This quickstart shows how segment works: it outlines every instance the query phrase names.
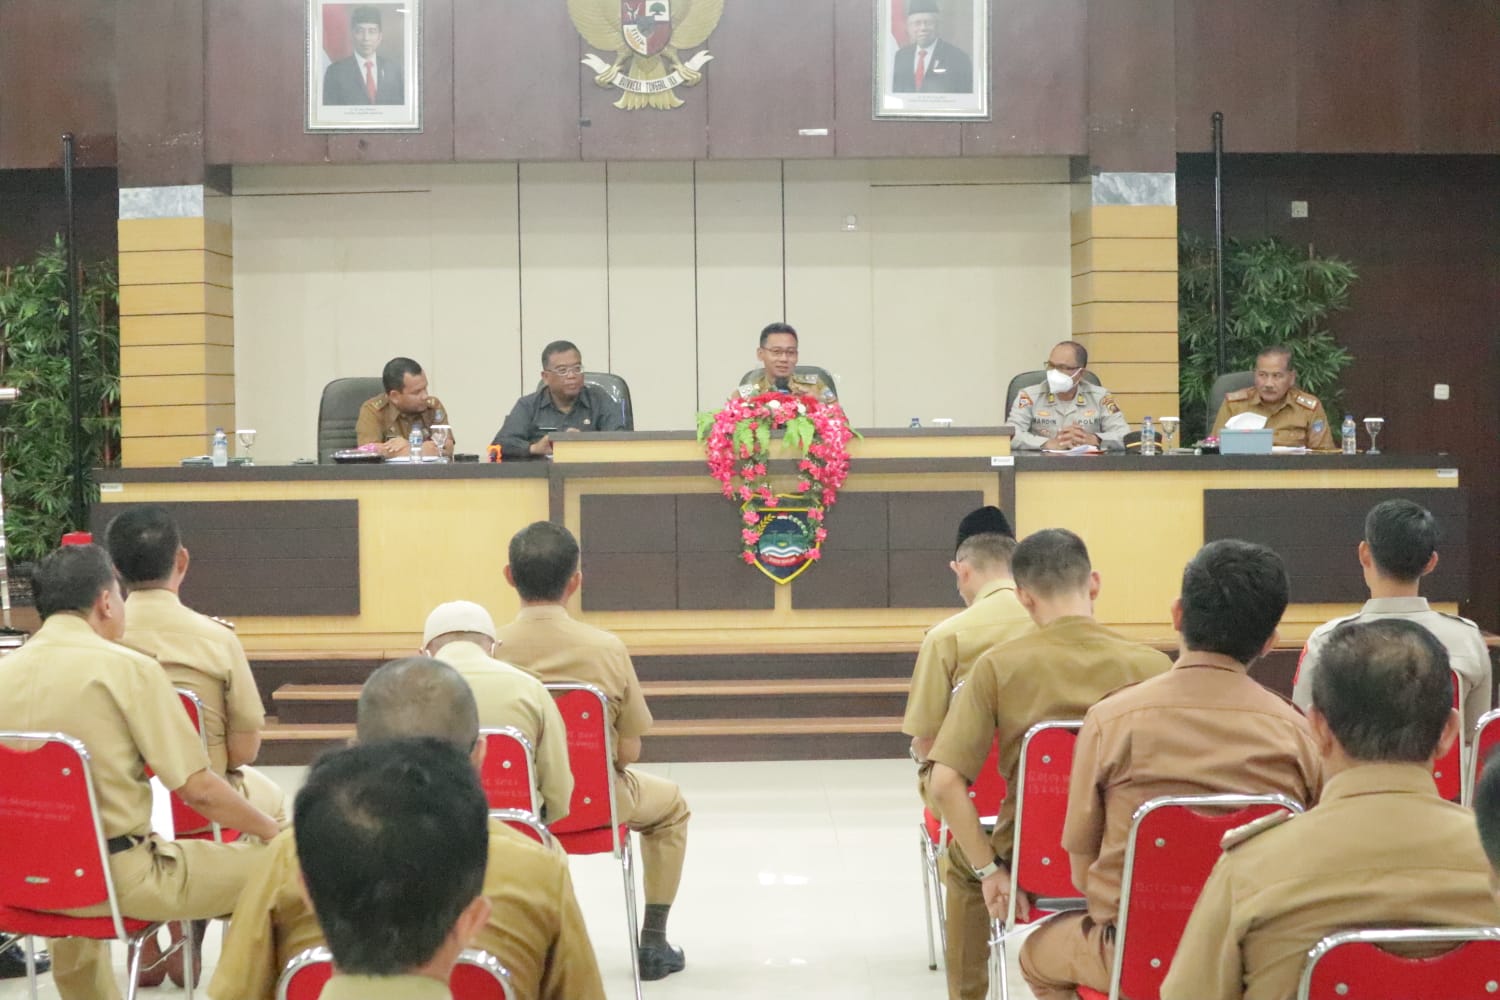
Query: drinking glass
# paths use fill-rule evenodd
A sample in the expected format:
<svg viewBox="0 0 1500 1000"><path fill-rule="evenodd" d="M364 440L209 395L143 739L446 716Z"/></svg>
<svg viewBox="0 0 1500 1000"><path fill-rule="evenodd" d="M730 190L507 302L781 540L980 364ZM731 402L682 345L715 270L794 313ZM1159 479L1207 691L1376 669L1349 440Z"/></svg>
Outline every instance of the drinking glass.
<svg viewBox="0 0 1500 1000"><path fill-rule="evenodd" d="M245 466L253 466L252 451L256 435L256 429L236 429L236 434L240 447L240 456Z"/></svg>
<svg viewBox="0 0 1500 1000"><path fill-rule="evenodd" d="M1173 443L1180 424L1179 416L1161 416L1157 421L1162 431L1164 453L1170 454L1174 449Z"/></svg>
<svg viewBox="0 0 1500 1000"><path fill-rule="evenodd" d="M1364 418L1363 423L1365 428L1371 439L1371 445L1366 454L1377 455L1381 453L1376 444L1376 439L1383 428L1384 418L1376 416Z"/></svg>
<svg viewBox="0 0 1500 1000"><path fill-rule="evenodd" d="M451 432L451 425L443 424L436 424L431 427L431 439L437 451L437 462L447 462L446 448Z"/></svg>

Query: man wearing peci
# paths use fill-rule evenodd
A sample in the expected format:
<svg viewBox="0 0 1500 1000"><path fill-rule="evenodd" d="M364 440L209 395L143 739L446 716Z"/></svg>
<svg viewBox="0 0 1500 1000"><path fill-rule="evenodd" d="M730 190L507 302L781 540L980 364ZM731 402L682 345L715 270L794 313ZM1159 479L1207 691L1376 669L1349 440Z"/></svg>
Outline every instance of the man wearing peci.
<svg viewBox="0 0 1500 1000"><path fill-rule="evenodd" d="M571 342L559 339L546 345L542 353L541 388L518 399L491 443L499 446L505 459L543 457L552 454L554 434L596 431L624 431L622 410L604 390L586 383L580 349Z"/></svg>
<svg viewBox="0 0 1500 1000"><path fill-rule="evenodd" d="M422 454L435 456L438 450L431 438L432 427L447 424L447 416L440 399L428 394L428 380L421 366L411 358L397 357L387 362L382 373L383 394L373 397L361 405L356 422L356 439L359 446L378 444L382 455L388 458L409 454L409 437L414 428L421 430L424 438ZM454 446L454 438L450 433L443 452L451 456Z"/></svg>
<svg viewBox="0 0 1500 1000"><path fill-rule="evenodd" d="M1253 386L1227 394L1214 420L1212 435L1218 435L1230 418L1245 412L1255 413L1267 418L1265 426L1273 430L1273 444L1277 446L1305 447L1311 450L1331 450L1334 446L1330 427L1322 404L1318 398L1296 387L1296 375L1289 348L1277 345L1263 349L1256 358Z"/></svg>
<svg viewBox="0 0 1500 1000"><path fill-rule="evenodd" d="M352 55L331 64L325 72L323 84L323 104L343 106L354 105L401 105L405 103L404 75L399 63L377 53L383 37L381 13L377 6L362 5L354 8L351 14L350 38L354 51Z"/></svg>
<svg viewBox="0 0 1500 1000"><path fill-rule="evenodd" d="M906 7L907 34L911 41L899 50L894 60L891 93L927 93L966 94L974 90L971 58L962 50L939 36L941 12L937 0L908 0Z"/></svg>
<svg viewBox="0 0 1500 1000"><path fill-rule="evenodd" d="M756 355L763 367L762 374L738 387L737 394L746 399L767 392L776 391L811 396L825 403L838 401L834 388L818 373L797 372L799 352L799 340L797 332L791 325L783 322L773 322L762 329Z"/></svg>
<svg viewBox="0 0 1500 1000"><path fill-rule="evenodd" d="M1014 428L1013 447L1019 450L1065 450L1080 446L1093 446L1104 450L1121 451L1129 427L1119 407L1107 389L1084 381L1088 363L1088 352L1084 346L1074 341L1064 341L1053 347L1045 366L1045 381L1023 389L1016 397L1006 421Z"/></svg>

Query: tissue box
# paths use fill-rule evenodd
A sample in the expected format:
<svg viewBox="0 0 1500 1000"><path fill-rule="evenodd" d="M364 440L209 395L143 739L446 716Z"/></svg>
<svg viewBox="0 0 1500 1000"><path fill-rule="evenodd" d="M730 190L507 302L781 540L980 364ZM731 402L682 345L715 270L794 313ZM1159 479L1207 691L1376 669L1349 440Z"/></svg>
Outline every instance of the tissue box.
<svg viewBox="0 0 1500 1000"><path fill-rule="evenodd" d="M1219 432L1219 449L1221 454L1241 454L1268 455L1272 453L1272 447L1274 431L1268 428L1249 430L1232 430L1225 428Z"/></svg>

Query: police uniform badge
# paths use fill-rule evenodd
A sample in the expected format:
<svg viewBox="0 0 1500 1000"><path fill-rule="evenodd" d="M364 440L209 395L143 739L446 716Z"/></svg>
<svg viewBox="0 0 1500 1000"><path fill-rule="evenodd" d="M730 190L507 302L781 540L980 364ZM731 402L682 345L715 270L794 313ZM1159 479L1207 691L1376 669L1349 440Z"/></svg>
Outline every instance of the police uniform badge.
<svg viewBox="0 0 1500 1000"><path fill-rule="evenodd" d="M1100 406L1109 414L1116 414L1120 413L1120 408L1111 395L1105 395L1100 402Z"/></svg>

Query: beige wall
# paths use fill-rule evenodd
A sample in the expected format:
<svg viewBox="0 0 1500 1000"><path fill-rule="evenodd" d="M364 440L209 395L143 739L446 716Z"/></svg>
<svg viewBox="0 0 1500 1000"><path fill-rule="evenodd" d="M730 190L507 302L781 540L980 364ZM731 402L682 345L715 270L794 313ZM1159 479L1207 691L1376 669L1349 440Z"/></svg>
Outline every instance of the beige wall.
<svg viewBox="0 0 1500 1000"><path fill-rule="evenodd" d="M260 431L255 456L266 463L314 455L316 409L323 384L336 376L375 374L391 355L409 354L426 366L465 450L481 450L518 394L535 384L541 345L560 337L580 344L588 367L616 371L631 384L638 430L688 428L696 410L716 406L751 366L759 327L785 315L803 334L803 360L834 371L844 404L857 426L904 426L911 417L950 417L961 425L998 424L1005 385L1013 371L1036 367L1052 343L1070 335L1070 197L1064 160L813 161L238 168L234 178L233 220L236 401L239 425Z"/></svg>

